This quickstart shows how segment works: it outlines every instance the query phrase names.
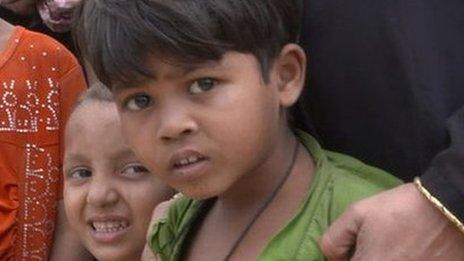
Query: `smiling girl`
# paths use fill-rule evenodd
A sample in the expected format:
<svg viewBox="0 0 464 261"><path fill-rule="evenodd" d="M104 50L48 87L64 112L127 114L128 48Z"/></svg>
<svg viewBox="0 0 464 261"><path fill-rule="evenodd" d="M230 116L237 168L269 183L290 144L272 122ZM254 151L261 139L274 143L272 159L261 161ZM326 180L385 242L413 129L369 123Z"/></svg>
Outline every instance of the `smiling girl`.
<svg viewBox="0 0 464 261"><path fill-rule="evenodd" d="M99 260L139 260L145 243L145 237L152 211L158 203L167 199L173 195L173 190L159 181L142 165L138 161L135 155L123 141L120 123L110 92L101 86L94 86L83 96L71 116L66 131L64 169L65 181L64 198L66 211L70 224L88 250Z"/></svg>

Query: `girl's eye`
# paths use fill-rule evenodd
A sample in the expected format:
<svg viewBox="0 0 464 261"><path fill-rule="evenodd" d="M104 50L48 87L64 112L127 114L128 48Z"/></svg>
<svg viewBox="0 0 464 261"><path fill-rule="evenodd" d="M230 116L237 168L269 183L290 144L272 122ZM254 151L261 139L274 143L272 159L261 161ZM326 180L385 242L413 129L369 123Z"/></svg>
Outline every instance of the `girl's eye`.
<svg viewBox="0 0 464 261"><path fill-rule="evenodd" d="M131 177L135 177L149 172L145 167L139 164L133 164L127 166L122 170L121 174L125 176Z"/></svg>
<svg viewBox="0 0 464 261"><path fill-rule="evenodd" d="M143 94L136 94L134 95L126 101L126 108L132 111L136 111L145 109L149 107L152 103L151 97L147 95Z"/></svg>
<svg viewBox="0 0 464 261"><path fill-rule="evenodd" d="M196 80L189 88L190 93L195 94L206 92L214 88L218 81L212 78L201 78L203 79Z"/></svg>
<svg viewBox="0 0 464 261"><path fill-rule="evenodd" d="M72 179L81 179L88 178L92 176L92 172L90 170L83 168L77 168L79 169L75 169L69 172L69 177Z"/></svg>

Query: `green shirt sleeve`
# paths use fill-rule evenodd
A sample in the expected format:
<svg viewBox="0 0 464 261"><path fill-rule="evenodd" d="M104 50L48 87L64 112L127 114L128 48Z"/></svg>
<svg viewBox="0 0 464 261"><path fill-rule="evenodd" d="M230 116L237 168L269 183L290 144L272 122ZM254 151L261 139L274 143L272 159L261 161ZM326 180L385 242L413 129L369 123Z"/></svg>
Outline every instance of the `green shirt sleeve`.
<svg viewBox="0 0 464 261"><path fill-rule="evenodd" d="M166 216L152 226L150 235L148 239L148 243L153 252L163 260L177 260L179 254L182 242L182 238L185 236L186 222L193 213L194 209L194 201L183 196L181 196L174 200L168 211Z"/></svg>
<svg viewBox="0 0 464 261"><path fill-rule="evenodd" d="M324 260L318 244L321 236L330 225L350 204L361 199L401 184L400 180L381 170L367 165L358 160L346 155L323 150L314 138L305 133L299 133L300 140L311 154L316 166L311 186L298 212L268 243L257 260ZM196 219L202 202L180 197L172 204L165 219L160 220L153 228L149 240L149 244L153 251L163 260L181 260L184 244L192 222Z"/></svg>

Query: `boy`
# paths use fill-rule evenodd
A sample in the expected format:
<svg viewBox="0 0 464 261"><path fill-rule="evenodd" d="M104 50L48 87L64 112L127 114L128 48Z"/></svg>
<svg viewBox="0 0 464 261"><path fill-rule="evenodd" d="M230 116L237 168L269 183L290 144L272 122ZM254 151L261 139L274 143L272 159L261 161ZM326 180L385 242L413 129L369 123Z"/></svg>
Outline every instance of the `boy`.
<svg viewBox="0 0 464 261"><path fill-rule="evenodd" d="M319 236L350 202L398 184L398 179L345 155L324 151L309 134L290 129L287 111L297 100L303 88L306 58L302 49L296 44L300 9L296 1L268 0L190 0L168 1L156 0L134 1L87 0L84 5L79 34L81 46L99 78L109 86L114 93L126 139L142 162L154 173L184 195L174 200L164 218L154 225L149 241L154 252L163 260L251 260L322 260L317 244Z"/></svg>
<svg viewBox="0 0 464 261"><path fill-rule="evenodd" d="M50 255L54 233L58 236L66 236L67 230L63 230L64 212L61 202L62 197L61 190L61 141L64 124L70 109L77 96L86 86L81 69L75 58L61 45L47 36L31 32L21 27L14 27L0 18L0 89L0 170L0 260L44 260ZM72 240L62 240L57 243L70 243ZM57 250L66 251L62 248Z"/></svg>

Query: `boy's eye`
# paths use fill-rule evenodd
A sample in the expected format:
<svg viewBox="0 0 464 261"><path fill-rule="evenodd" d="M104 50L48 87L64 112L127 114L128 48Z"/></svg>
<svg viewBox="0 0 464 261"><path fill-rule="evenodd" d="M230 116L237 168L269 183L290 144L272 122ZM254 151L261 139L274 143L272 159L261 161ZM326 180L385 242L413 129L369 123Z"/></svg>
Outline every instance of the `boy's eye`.
<svg viewBox="0 0 464 261"><path fill-rule="evenodd" d="M121 173L122 175L130 177L135 177L149 172L145 167L139 164L132 164L127 166L121 171Z"/></svg>
<svg viewBox="0 0 464 261"><path fill-rule="evenodd" d="M147 95L143 94L135 94L126 101L126 108L132 111L136 111L145 109L149 107L152 103L151 97Z"/></svg>
<svg viewBox="0 0 464 261"><path fill-rule="evenodd" d="M217 80L210 78L201 78L203 79L196 80L189 88L189 92L193 94L198 94L204 92L206 92L214 88L217 83Z"/></svg>
<svg viewBox="0 0 464 261"><path fill-rule="evenodd" d="M77 168L75 169L70 171L69 173L69 177L72 179L81 179L88 178L92 176L92 172L89 170L85 168Z"/></svg>

